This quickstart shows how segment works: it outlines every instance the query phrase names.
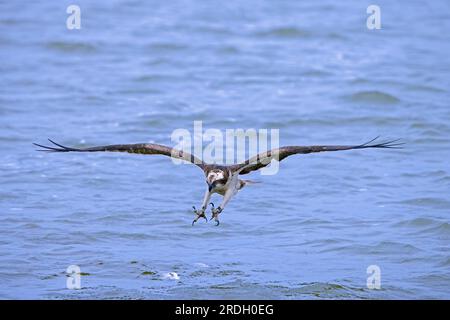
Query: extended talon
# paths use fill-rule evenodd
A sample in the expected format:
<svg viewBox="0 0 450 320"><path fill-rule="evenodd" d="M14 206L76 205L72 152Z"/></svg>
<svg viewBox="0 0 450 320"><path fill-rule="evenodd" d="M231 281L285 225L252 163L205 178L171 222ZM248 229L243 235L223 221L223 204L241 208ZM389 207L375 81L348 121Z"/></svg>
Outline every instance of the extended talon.
<svg viewBox="0 0 450 320"><path fill-rule="evenodd" d="M211 216L210 220L212 220L214 219L216 223L215 226L218 226L220 223L218 219L219 214L222 212L222 208L220 206L216 208L215 208L213 203L211 203L212 207L211 212L212 212L212 216Z"/></svg>
<svg viewBox="0 0 450 320"><path fill-rule="evenodd" d="M193 220L192 225L192 226L197 222L199 218L204 218L208 223L208 220L205 214L204 210L197 210L194 205L193 207L194 211L194 213L198 216Z"/></svg>
<svg viewBox="0 0 450 320"><path fill-rule="evenodd" d="M208 220L205 214L204 213L202 214L198 214L197 217L193 220L192 225L192 226L197 222L199 218L204 218L206 223L207 221L208 223Z"/></svg>
<svg viewBox="0 0 450 320"><path fill-rule="evenodd" d="M215 226L218 226L220 223L218 218L218 214L213 214L210 220L213 220L213 218L216 223Z"/></svg>

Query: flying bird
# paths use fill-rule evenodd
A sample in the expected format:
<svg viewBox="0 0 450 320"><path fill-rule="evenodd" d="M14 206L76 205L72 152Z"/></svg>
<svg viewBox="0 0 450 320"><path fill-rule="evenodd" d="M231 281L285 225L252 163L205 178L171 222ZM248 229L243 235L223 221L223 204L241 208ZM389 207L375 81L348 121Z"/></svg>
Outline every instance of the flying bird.
<svg viewBox="0 0 450 320"><path fill-rule="evenodd" d="M193 206L195 216L192 225L201 218L208 220L205 214L208 204L208 202L211 206L211 220L216 221L216 227L220 223L218 217L232 197L240 190L253 181L240 179L239 177L260 169L269 165L272 160L280 161L292 155L299 154L306 154L320 152L375 148L400 148L403 143L398 141L400 139L377 143L373 143L379 137L376 137L368 142L360 145L326 145L304 146L287 146L270 150L259 154L239 164L229 165L208 164L193 155L189 153L166 146L158 144L146 143L109 145L84 148L79 148L67 147L48 139L53 145L47 146L34 143L34 145L43 148L37 151L56 152L124 152L151 155L162 155L192 163L202 169L205 175L207 187L201 207L197 209ZM219 206L215 207L213 203L209 203L212 195L212 194L217 193L223 196L222 202Z"/></svg>

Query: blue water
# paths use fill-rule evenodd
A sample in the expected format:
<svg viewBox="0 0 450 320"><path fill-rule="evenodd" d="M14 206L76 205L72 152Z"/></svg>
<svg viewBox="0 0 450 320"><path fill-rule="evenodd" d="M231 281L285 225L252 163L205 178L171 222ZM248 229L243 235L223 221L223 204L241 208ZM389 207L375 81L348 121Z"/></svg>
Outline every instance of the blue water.
<svg viewBox="0 0 450 320"><path fill-rule="evenodd" d="M372 1L170 1L75 1L81 7L81 30L66 29L67 7L73 1L1 1L0 12L0 298L101 299L173 298L350 299L450 298L450 168L448 162L450 155L450 5L448 1L380 1L382 30L366 29L367 7ZM200 205L205 187L203 173L194 166L176 166L165 157L110 153L74 154L47 154L36 152L31 142L45 143L47 137L77 147L119 143L152 142L173 145L169 136L177 127L192 130L194 120L202 120L205 128L279 128L281 145L340 144L359 144L379 135L385 138L401 138L407 143L403 150L362 150L295 156L283 161L276 176L250 175L263 183L243 189L222 212L220 227L202 221L193 227L191 205ZM81 290L66 289L66 268L77 264L82 270ZM367 266L378 265L381 271L381 290L367 289ZM166 276L170 272L177 273L179 280Z"/></svg>

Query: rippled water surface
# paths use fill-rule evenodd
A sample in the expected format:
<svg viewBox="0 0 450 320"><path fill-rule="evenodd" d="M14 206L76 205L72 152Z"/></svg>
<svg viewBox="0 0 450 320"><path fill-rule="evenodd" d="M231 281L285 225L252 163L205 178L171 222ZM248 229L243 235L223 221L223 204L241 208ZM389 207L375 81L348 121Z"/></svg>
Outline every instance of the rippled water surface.
<svg viewBox="0 0 450 320"><path fill-rule="evenodd" d="M0 7L0 298L208 299L212 298L311 299L450 298L450 164L450 91L450 5L448 1L378 1L382 11L382 30L367 30L366 23L368 1L219 1L215 2L177 1L75 1L81 8L82 30L67 30L66 23L68 1L1 1ZM407 145L403 150L361 150L290 157L281 163L281 170L276 176L251 175L262 183L243 189L222 212L220 227L202 221L193 227L191 205L200 205L205 187L203 173L194 166L176 166L164 157L121 154L45 154L36 152L31 142L45 143L47 137L77 147L117 143L153 142L173 145L169 135L177 128L193 129L193 120L202 120L205 128L279 128L282 145L335 144L359 144L379 135L386 138L403 138ZM81 290L66 289L66 270L69 265L81 266ZM368 290L366 268L376 264L381 270L381 290Z"/></svg>

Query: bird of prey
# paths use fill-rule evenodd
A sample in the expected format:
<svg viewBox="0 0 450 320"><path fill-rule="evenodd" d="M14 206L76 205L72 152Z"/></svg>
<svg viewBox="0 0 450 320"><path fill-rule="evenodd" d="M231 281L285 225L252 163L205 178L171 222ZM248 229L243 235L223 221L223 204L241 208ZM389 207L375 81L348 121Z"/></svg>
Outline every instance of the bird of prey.
<svg viewBox="0 0 450 320"><path fill-rule="evenodd" d="M84 148L79 148L67 147L48 139L53 145L47 146L34 143L38 147L43 148L37 151L58 152L123 152L152 155L162 155L190 162L202 169L205 175L207 186L202 205L198 210L193 206L195 216L192 225L201 218L208 220L205 214L208 202L211 206L212 215L210 219L215 221L217 227L219 224L219 215L233 196L240 190L252 182L249 180L243 180L238 177L260 169L270 164L272 160L280 161L292 155L299 154L304 154L329 151L337 151L358 149L379 148L400 148L403 143L398 139L384 142L374 143L377 137L366 143L358 145L325 145L303 146L287 146L270 150L259 154L239 164L229 165L208 164L191 154L164 145L148 143L108 145ZM209 203L211 197L215 192L223 196L222 202L219 206L215 207L213 203Z"/></svg>

